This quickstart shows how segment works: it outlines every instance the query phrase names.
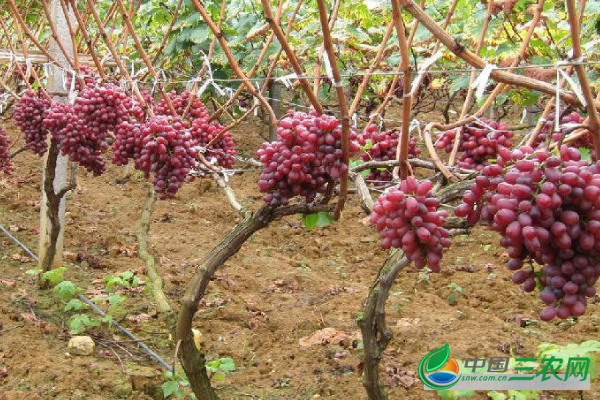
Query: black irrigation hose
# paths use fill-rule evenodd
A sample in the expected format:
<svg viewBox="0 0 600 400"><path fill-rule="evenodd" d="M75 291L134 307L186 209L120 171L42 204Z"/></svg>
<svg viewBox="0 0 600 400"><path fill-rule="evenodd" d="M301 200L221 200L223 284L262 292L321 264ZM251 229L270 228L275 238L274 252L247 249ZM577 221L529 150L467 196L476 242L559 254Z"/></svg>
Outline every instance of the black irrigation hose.
<svg viewBox="0 0 600 400"><path fill-rule="evenodd" d="M111 323L120 330L125 335L137 343L139 347L149 354L158 364L170 371L174 369L156 353L152 350L144 343L137 338L129 331L118 323L114 321ZM0 223L0 230L13 242L20 247L31 257L36 261L40 261L38 257L14 236ZM83 295L78 295L79 300L83 302L91 308L102 317L107 316L104 312Z"/></svg>

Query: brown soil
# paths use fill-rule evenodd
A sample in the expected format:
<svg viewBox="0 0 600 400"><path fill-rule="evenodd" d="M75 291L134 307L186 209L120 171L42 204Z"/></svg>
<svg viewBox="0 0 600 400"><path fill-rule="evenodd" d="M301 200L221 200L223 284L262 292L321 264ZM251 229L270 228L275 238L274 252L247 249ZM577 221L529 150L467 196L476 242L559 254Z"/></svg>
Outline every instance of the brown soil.
<svg viewBox="0 0 600 400"><path fill-rule="evenodd" d="M225 266L212 283L194 322L203 335L207 358L232 357L238 368L223 381L214 383L222 399L366 399L361 383L361 352L356 320L371 283L387 254L379 248L376 232L368 225L355 197L351 197L342 219L328 227L306 230L296 217L285 218L253 236ZM536 317L543 307L536 294L524 294L510 279L496 234L477 227L472 235L453 238L454 245L444 256L442 273L429 276L413 271L402 271L388 302L388 320L394 336L384 359L383 378L392 399L437 399L436 393L426 392L414 374L423 355L448 341L454 359L509 355L521 357L534 356L539 343L569 344L598 338L598 305L591 303L586 314L575 323L542 323ZM164 382L155 364L116 331L105 327L92 330L99 344L93 357L65 355L69 335L66 323L70 315L62 311L63 304L50 292L37 290L34 278L24 273L36 265L23 257L24 253L2 236L0 242L0 400L31 399L144 399L153 397L131 387L129 374L146 374L157 388ZM69 200L65 246L73 261L77 253L88 261L69 263L65 278L74 281L91 295L100 293L102 276L131 270L140 275L144 264L134 253L136 231L145 194L143 178L117 184L125 170L113 167L99 179L79 171L78 190ZM157 203L150 232L151 252L156 256L166 283L165 290L175 307L198 261L240 220L214 183L199 181L185 185L176 199ZM35 251L37 233L41 161L30 153L21 153L15 160L15 173L10 177L0 176L0 221ZM175 347L153 309L151 300L145 292L128 291L126 307L116 317L171 363ZM232 186L245 208L256 209L263 201L255 186L257 171L232 178ZM260 143L255 123L247 122L234 130L242 155L250 156ZM299 340L323 328L333 328L348 335L341 343L300 347ZM583 398L600 399L598 382ZM464 290L448 300L456 284ZM16 131L10 128L10 137L17 139ZM486 399L485 391L473 398Z"/></svg>

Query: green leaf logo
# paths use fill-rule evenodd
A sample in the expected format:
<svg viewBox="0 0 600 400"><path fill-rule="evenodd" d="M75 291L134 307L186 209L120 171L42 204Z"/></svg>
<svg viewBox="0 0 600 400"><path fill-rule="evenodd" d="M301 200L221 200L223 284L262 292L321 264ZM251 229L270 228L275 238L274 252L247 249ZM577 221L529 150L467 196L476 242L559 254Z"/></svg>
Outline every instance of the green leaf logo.
<svg viewBox="0 0 600 400"><path fill-rule="evenodd" d="M427 373L434 371L442 367L447 361L449 357L450 350L447 342L445 345L439 348L432 351L426 356L427 360L425 365L425 369Z"/></svg>
<svg viewBox="0 0 600 400"><path fill-rule="evenodd" d="M450 349L447 343L441 347L434 350L427 354L419 363L418 372L420 378L425 385L436 390L445 390L455 385L459 381L455 378L453 382L446 384L441 384L429 378L429 373L437 370L446 365L450 357Z"/></svg>

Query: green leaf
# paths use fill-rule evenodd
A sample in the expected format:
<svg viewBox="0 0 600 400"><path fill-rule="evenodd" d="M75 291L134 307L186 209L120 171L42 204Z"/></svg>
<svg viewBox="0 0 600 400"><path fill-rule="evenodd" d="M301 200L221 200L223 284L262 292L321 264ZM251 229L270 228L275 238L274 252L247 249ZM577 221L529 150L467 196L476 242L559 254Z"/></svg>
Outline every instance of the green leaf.
<svg viewBox="0 0 600 400"><path fill-rule="evenodd" d="M60 267L43 273L41 278L42 282L48 281L49 282L53 285L55 285L62 281L64 273L66 269L65 267Z"/></svg>
<svg viewBox="0 0 600 400"><path fill-rule="evenodd" d="M491 392L487 392L487 394L490 399L491 400L506 400L506 395L502 393L494 391L489 391Z"/></svg>
<svg viewBox="0 0 600 400"><path fill-rule="evenodd" d="M172 395L176 393L179 389L179 385L177 381L173 380L172 381L168 381L164 382L162 386L163 394L164 397L167 398Z"/></svg>
<svg viewBox="0 0 600 400"><path fill-rule="evenodd" d="M216 372L212 374L211 378L215 380L216 381L223 381L227 378L226 377L223 373L217 372Z"/></svg>
<svg viewBox="0 0 600 400"><path fill-rule="evenodd" d="M41 272L41 270L39 269L30 269L25 271L25 274L32 276L36 276L40 274Z"/></svg>
<svg viewBox="0 0 600 400"><path fill-rule="evenodd" d="M592 161L590 149L584 148L580 148L578 149L581 156L581 159L585 161L590 164L592 163Z"/></svg>
<svg viewBox="0 0 600 400"><path fill-rule="evenodd" d="M76 286L73 282L69 281L63 281L54 287L54 292L61 300L66 301L72 298L76 295L78 291Z"/></svg>
<svg viewBox="0 0 600 400"><path fill-rule="evenodd" d="M234 360L231 358L222 358L221 357L220 362L221 360L219 368L223 371L226 372L232 372L236 370L236 366Z"/></svg>
<svg viewBox="0 0 600 400"><path fill-rule="evenodd" d="M120 274L120 277L125 280L129 280L134 277L134 273L130 271L125 271Z"/></svg>
<svg viewBox="0 0 600 400"><path fill-rule="evenodd" d="M540 391L530 390L520 390L522 391L514 390L510 390L508 391L507 392L508 398L512 400L534 400L538 399L538 394L539 396Z"/></svg>
<svg viewBox="0 0 600 400"><path fill-rule="evenodd" d="M119 305L125 301L125 297L122 296L118 294L114 294L106 298L110 306L115 307Z"/></svg>
<svg viewBox="0 0 600 400"><path fill-rule="evenodd" d="M78 334L84 332L88 328L97 326L100 324L95 320L91 319L87 314L77 314L70 319L69 326L71 329L71 334Z"/></svg>
<svg viewBox="0 0 600 400"><path fill-rule="evenodd" d="M466 74L463 74L458 78L452 82L450 89L450 91L452 95L458 91L460 90L467 89L469 83L470 77L470 75L465 73Z"/></svg>
<svg viewBox="0 0 600 400"><path fill-rule="evenodd" d="M364 164L364 161L360 159L355 160L351 161L349 165L350 169L354 168L360 165ZM366 170L362 170L359 174L363 176L367 176L369 175L369 171L368 169Z"/></svg>
<svg viewBox="0 0 600 400"><path fill-rule="evenodd" d="M365 150L368 150L372 148L373 146L373 142L369 139L368 138L364 146L361 147Z"/></svg>
<svg viewBox="0 0 600 400"><path fill-rule="evenodd" d="M475 391L471 390L440 390L436 392L440 398L440 399L445 400L456 400L473 397L475 393Z"/></svg>
<svg viewBox="0 0 600 400"><path fill-rule="evenodd" d="M427 373L434 371L440 368L445 364L449 357L449 353L450 351L449 346L446 342L446 344L439 348L431 352L427 355L428 357L425 367Z"/></svg>
<svg viewBox="0 0 600 400"><path fill-rule="evenodd" d="M88 306L84 303L77 299L72 299L64 306L64 311L78 311L87 308Z"/></svg>
<svg viewBox="0 0 600 400"><path fill-rule="evenodd" d="M206 26L202 26L194 29L190 34L189 39L193 42L197 44L201 44L208 39L208 29Z"/></svg>
<svg viewBox="0 0 600 400"><path fill-rule="evenodd" d="M329 225L333 221L333 217L329 213L325 212L320 212L316 213L306 214L302 215L302 222L305 227L309 229L312 229L316 227L323 227Z"/></svg>

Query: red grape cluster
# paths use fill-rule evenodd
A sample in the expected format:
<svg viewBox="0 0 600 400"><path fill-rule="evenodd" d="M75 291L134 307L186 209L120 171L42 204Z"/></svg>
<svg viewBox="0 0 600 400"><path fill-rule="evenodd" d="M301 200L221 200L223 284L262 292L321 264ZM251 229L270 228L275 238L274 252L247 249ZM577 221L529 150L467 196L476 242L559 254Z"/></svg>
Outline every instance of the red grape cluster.
<svg viewBox="0 0 600 400"><path fill-rule="evenodd" d="M108 131L112 131L122 121L127 119L127 111L124 106L126 96L122 89L112 83L101 85L90 85L82 91L76 99L74 105L74 110L79 120L86 128L89 133L98 137L105 136Z"/></svg>
<svg viewBox="0 0 600 400"><path fill-rule="evenodd" d="M166 116L157 116L147 121L141 128L139 141L140 147L139 156L135 159L136 167L147 174L154 173L153 186L161 199L173 198L185 180L189 172L195 165L198 152L186 121L178 117Z"/></svg>
<svg viewBox="0 0 600 400"><path fill-rule="evenodd" d="M208 148L205 157L208 161L215 160L216 165L228 169L232 168L235 162L234 156L237 154L232 137L231 132L227 131L214 143ZM214 139L223 128L218 122L207 122L208 118L199 118L192 121L191 133L196 145L206 147L211 140Z"/></svg>
<svg viewBox="0 0 600 400"><path fill-rule="evenodd" d="M44 127L50 132L53 140L55 140L62 154L68 156L70 161L78 163L97 176L102 174L105 170L105 163L101 155L106 150L108 146L106 142L106 133L99 135L93 134L82 121L75 112L73 105L60 103L56 102L52 102L51 107L46 111L43 122Z"/></svg>
<svg viewBox="0 0 600 400"><path fill-rule="evenodd" d="M335 117L324 115L318 116L316 112L312 111L308 114L303 112L289 111L287 115L279 121L277 130L278 140L271 143L264 143L256 153L264 167L258 183L259 189L262 193L266 193L264 200L268 203L274 205L287 204L292 197L303 196L307 202L313 201L317 193L325 193L328 182L334 183L348 167L342 160L341 139L342 135L340 123ZM351 131L350 144L350 155L355 153L360 149L355 140L356 134Z"/></svg>
<svg viewBox="0 0 600 400"><path fill-rule="evenodd" d="M546 151L535 152L531 147L523 147L512 152L505 148L500 151L500 164L486 166L471 188L463 196L463 203L456 208L455 214L460 217L467 217L470 224L474 224L481 218L503 237L499 243L505 247L510 258L507 267L514 271L513 282L521 284L524 291L531 292L537 287L533 261L544 267L539 282L544 288L539 297L549 306L540 313L540 319L548 321L556 317L563 318L582 315L586 311L587 298L596 295L595 284L600 274L600 162L589 165L583 161L577 149L561 146L559 158ZM530 265L524 269L525 262Z"/></svg>
<svg viewBox="0 0 600 400"><path fill-rule="evenodd" d="M35 154L42 156L47 151L47 141L46 143L47 132L42 123L45 111L50 107L50 101L39 94L32 91L27 91L21 98L16 105L13 114L16 125L20 128L23 133L26 147Z"/></svg>
<svg viewBox="0 0 600 400"><path fill-rule="evenodd" d="M366 150L361 156L362 160L366 162L371 161L388 161L396 159L397 146L399 141L400 131L396 129L380 132L377 131L377 125L371 124L358 136L358 140L361 146ZM367 180L375 182L375 185L387 182L392 180L392 168L387 168L383 169L370 169ZM417 136L411 136L409 143L409 157L417 157L422 152L417 146Z"/></svg>
<svg viewBox="0 0 600 400"><path fill-rule="evenodd" d="M419 182L413 177L409 177L401 182L398 188L391 188L379 197L370 217L370 221L378 230L382 239L381 246L385 249L392 247L401 249L419 270L427 265L434 272L439 272L443 249L450 246L449 232L443 227L447 216L446 211L437 211L440 201L431 194L433 183L427 180Z"/></svg>
<svg viewBox="0 0 600 400"><path fill-rule="evenodd" d="M10 174L13 169L12 161L10 155L9 146L10 142L5 131L0 127L0 171L6 174Z"/></svg>
<svg viewBox="0 0 600 400"><path fill-rule="evenodd" d="M190 101L191 91L186 90L179 94L175 91L168 93L168 95L176 111L178 116L182 116ZM192 104L186 117L188 120L200 119L208 120L209 116L208 111L206 107L198 96L194 96ZM156 115L172 115L172 114L166 102L165 102L163 98L155 108Z"/></svg>
<svg viewBox="0 0 600 400"><path fill-rule="evenodd" d="M561 133L554 132L555 114L552 113L548 115L547 119L538 135L535 139L532 147L537 148L541 146L545 147L549 137L555 142L558 142L561 137ZM569 113L561 118L561 126L568 124L581 124L584 122L584 118L576 112ZM583 147L588 147L592 144L589 135L578 139L574 142L570 143L570 146L578 148Z"/></svg>
<svg viewBox="0 0 600 400"><path fill-rule="evenodd" d="M489 160L496 159L498 153L501 148L511 148L513 133L506 130L507 126L506 124L486 119L481 119L481 122L475 122L464 127L458 150L461 154L459 158L458 166L462 168L474 170L482 170L485 166L490 164ZM449 154L452 150L455 137L460 128L457 128L440 134L435 145L437 149L443 149Z"/></svg>
<svg viewBox="0 0 600 400"><path fill-rule="evenodd" d="M105 169L105 163L101 155L108 147L106 140L108 131L114 131L116 126L129 119L124 104L125 94L120 88L112 84L94 86L90 85L82 91L75 101L74 105L64 104L54 102L45 114L43 122L45 128L51 132L53 139L57 142L62 154L67 155L71 161L79 163L95 175L101 175Z"/></svg>

